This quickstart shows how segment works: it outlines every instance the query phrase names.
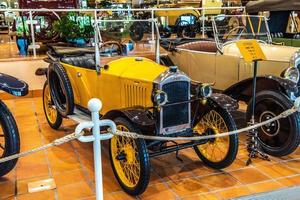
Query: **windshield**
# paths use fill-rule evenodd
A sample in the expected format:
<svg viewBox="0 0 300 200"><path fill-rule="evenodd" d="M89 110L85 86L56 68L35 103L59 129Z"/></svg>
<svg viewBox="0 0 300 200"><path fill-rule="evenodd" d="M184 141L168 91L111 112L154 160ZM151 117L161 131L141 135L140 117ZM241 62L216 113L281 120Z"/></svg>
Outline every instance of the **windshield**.
<svg viewBox="0 0 300 200"><path fill-rule="evenodd" d="M237 15L220 15L213 18L213 26L216 42L220 48L225 42L234 41L241 39L253 39L262 40L271 43L271 38L268 27L266 19L264 16Z"/></svg>

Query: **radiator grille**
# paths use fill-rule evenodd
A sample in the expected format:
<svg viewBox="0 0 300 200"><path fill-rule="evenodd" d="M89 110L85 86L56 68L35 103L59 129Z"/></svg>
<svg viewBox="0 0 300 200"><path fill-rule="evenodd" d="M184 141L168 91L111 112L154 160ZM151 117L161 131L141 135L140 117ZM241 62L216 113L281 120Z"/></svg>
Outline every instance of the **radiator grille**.
<svg viewBox="0 0 300 200"><path fill-rule="evenodd" d="M147 93L146 88L138 84L137 85L131 84L125 84L125 89L124 87L125 95L125 105L126 107L141 106L146 106L146 95Z"/></svg>
<svg viewBox="0 0 300 200"><path fill-rule="evenodd" d="M163 122L162 127L165 128L167 127L176 126L189 123L189 102L185 102L188 101L189 99L189 82L185 81L177 81L175 82L168 83L164 85L163 84L162 90L167 93L169 102L162 109L163 115ZM179 104L173 105L168 105L173 103L179 103ZM183 102L185 103L180 103L178 102Z"/></svg>

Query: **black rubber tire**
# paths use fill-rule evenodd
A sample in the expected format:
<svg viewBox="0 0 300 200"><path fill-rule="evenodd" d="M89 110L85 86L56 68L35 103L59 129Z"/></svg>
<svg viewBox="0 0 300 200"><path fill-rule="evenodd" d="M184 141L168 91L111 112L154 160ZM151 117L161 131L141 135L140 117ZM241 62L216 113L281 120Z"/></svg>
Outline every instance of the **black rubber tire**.
<svg viewBox="0 0 300 200"><path fill-rule="evenodd" d="M261 127L258 129L259 133L259 143L263 151L268 154L277 157L285 156L290 154L295 151L299 144L300 140L300 132L299 127L300 121L300 117L299 113L295 113L284 119L279 120L280 124L285 122L289 124L284 126L281 125L280 127L284 127L284 129L290 127L290 129L287 133L283 132L272 136L265 134ZM284 111L294 106L291 100L281 92L277 91L262 91L257 93L256 101L255 118L256 122L259 122L259 114L268 111L268 110L277 115ZM279 137L276 136L280 134L281 138L286 137L286 133L290 135L283 141L283 145L278 146L274 146L271 142L279 141ZM251 113L252 99L248 105L246 116L247 122L251 117ZM277 105L270 108L264 110L258 108L262 106L264 102L268 102L269 105L273 104ZM267 144L265 138L269 139Z"/></svg>
<svg viewBox="0 0 300 200"><path fill-rule="evenodd" d="M2 128L4 136L5 144L3 155L0 155L0 158L9 156L20 153L20 141L18 128L15 120L12 114L4 103L0 100L0 125ZM13 160L2 163L0 163L0 178L8 173L14 168L16 164L18 159Z"/></svg>
<svg viewBox="0 0 300 200"><path fill-rule="evenodd" d="M130 29L130 37L133 41L138 42L142 40L144 33L144 29L143 24L139 22L136 22L132 24L129 29Z"/></svg>
<svg viewBox="0 0 300 200"><path fill-rule="evenodd" d="M109 153L111 165L115 176L117 180L122 188L127 194L135 196L138 195L142 194L146 189L149 183L150 179L150 168L151 170L150 164L150 160L146 143L144 139L139 138L134 140L137 146L140 163L140 178L138 182L134 188L130 188L125 185L120 178L117 172L113 163L112 157L111 146L111 139L109 142ZM118 117L113 121L118 125L122 125L128 128L129 131L139 133L139 130L131 123L126 119L122 117Z"/></svg>
<svg viewBox="0 0 300 200"><path fill-rule="evenodd" d="M239 142L237 133L229 136L229 149L224 159L218 162L213 162L209 160L204 156L202 154L197 147L193 147L198 156L203 162L203 163L212 168L217 169L221 169L225 168L229 166L233 163L236 158L238 152L238 148ZM223 119L226 124L228 131L233 131L237 129L236 126L234 119L228 111L220 107L212 107L211 109L207 111L207 113L212 110L216 111Z"/></svg>
<svg viewBox="0 0 300 200"><path fill-rule="evenodd" d="M71 84L67 74L64 69L63 66L58 63L54 63L49 65L48 78L48 82L50 89L51 96L54 104L55 105L57 110L62 117L67 117L67 115L69 115L73 114L74 110L74 96Z"/></svg>
<svg viewBox="0 0 300 200"><path fill-rule="evenodd" d="M45 105L45 100L44 95L45 97L45 90L47 86L48 88L48 83L47 80L44 84L43 89L43 108L45 115L46 119L48 123L51 128L56 130L59 129L62 123L62 118L58 112L57 115L56 119L54 123L49 120L47 116L48 116L46 112ZM53 105L53 100L52 103Z"/></svg>

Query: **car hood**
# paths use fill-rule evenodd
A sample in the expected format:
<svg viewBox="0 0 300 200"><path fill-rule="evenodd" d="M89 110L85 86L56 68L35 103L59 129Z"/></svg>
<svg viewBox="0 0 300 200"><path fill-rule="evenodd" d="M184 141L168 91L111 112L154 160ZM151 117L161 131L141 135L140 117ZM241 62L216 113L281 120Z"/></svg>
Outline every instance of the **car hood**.
<svg viewBox="0 0 300 200"><path fill-rule="evenodd" d="M264 44L260 43L260 45L267 59L268 60L272 61L289 62L292 56L299 48L286 46L276 45L268 44ZM237 56L237 55L241 56L241 54L238 48L237 47L236 43L228 43L230 44L226 44L223 48L223 51L224 55L228 55Z"/></svg>
<svg viewBox="0 0 300 200"><path fill-rule="evenodd" d="M104 73L106 73L118 76L124 78L129 79L138 80L146 82L152 82L162 73L168 69L168 68L157 63L151 60L146 58L132 57L128 57L124 58L120 58L122 59L115 60L107 64L108 66L108 70Z"/></svg>

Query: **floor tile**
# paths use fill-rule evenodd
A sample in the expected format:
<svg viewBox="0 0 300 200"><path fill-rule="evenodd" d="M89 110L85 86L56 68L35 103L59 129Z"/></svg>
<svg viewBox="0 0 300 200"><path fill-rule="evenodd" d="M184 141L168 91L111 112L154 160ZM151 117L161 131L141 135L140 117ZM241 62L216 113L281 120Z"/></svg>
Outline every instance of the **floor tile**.
<svg viewBox="0 0 300 200"><path fill-rule="evenodd" d="M221 198L217 196L219 195L214 194L206 193L208 194L199 194L186 197L181 198L184 200L220 200Z"/></svg>
<svg viewBox="0 0 300 200"><path fill-rule="evenodd" d="M11 181L6 181L4 182L0 182L0 199L3 199L13 197L15 194L15 183Z"/></svg>
<svg viewBox="0 0 300 200"><path fill-rule="evenodd" d="M274 190L279 189L283 187L280 183L273 181L268 181L266 182L258 183L247 185L248 188L254 192L257 193L265 192Z"/></svg>
<svg viewBox="0 0 300 200"><path fill-rule="evenodd" d="M272 178L281 178L279 177L289 176L297 174L297 171L286 167L286 165L279 163L276 165L268 165L259 167L258 169L265 174L266 174ZM298 168L300 166L299 164Z"/></svg>
<svg viewBox="0 0 300 200"><path fill-rule="evenodd" d="M236 197L246 196L252 194L253 192L245 186L239 186L241 187L237 187L231 188L218 192L218 195L222 197L224 199L230 199Z"/></svg>
<svg viewBox="0 0 300 200"><path fill-rule="evenodd" d="M249 184L251 183L265 181L271 179L257 170L258 169L252 168L246 168L248 169L243 169L231 172L230 173L230 174L242 183L245 184Z"/></svg>
<svg viewBox="0 0 300 200"><path fill-rule="evenodd" d="M289 177L276 180L276 181L285 186L290 187L298 185L300 185L300 175L296 175L298 176Z"/></svg>
<svg viewBox="0 0 300 200"><path fill-rule="evenodd" d="M140 196L141 199L146 200L171 200L176 199L177 195L165 184L159 183L160 184L155 184L148 187L145 192L141 195Z"/></svg>
<svg viewBox="0 0 300 200"><path fill-rule="evenodd" d="M167 181L169 180L174 181L174 180L178 180L186 178L193 177L193 175L190 170L183 166L175 166L171 168L167 167L162 167L156 168L156 166L153 170L162 178Z"/></svg>
<svg viewBox="0 0 300 200"><path fill-rule="evenodd" d="M211 190L218 190L230 187L238 186L242 184L235 178L229 174L223 173L220 174L211 175L207 176L198 178L201 182L204 185Z"/></svg>
<svg viewBox="0 0 300 200"><path fill-rule="evenodd" d="M189 178L178 181L172 181L168 182L168 184L173 191L179 196L185 196L193 194L198 193L208 192L209 190L203 183L202 181L194 178Z"/></svg>
<svg viewBox="0 0 300 200"><path fill-rule="evenodd" d="M55 194L54 190L47 190L49 191L45 191L33 193L29 193L21 195L20 194L17 198L17 200L54 200L55 198Z"/></svg>
<svg viewBox="0 0 300 200"><path fill-rule="evenodd" d="M71 184L65 185L57 188L59 200L72 200L87 197L93 195L93 191L87 183L82 181L83 182L78 182Z"/></svg>

